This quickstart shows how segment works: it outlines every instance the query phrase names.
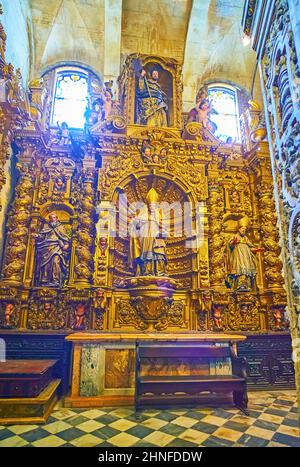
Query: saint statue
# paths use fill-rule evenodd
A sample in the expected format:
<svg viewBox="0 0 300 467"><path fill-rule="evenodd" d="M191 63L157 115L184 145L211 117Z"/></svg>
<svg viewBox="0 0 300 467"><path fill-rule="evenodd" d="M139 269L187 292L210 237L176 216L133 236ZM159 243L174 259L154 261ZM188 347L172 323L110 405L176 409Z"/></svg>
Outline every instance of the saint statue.
<svg viewBox="0 0 300 467"><path fill-rule="evenodd" d="M59 221L55 213L51 213L49 216L49 222L44 225L41 230L36 236L36 276L38 285L53 286L62 286L67 275L67 258L70 245L70 240L63 226Z"/></svg>
<svg viewBox="0 0 300 467"><path fill-rule="evenodd" d="M166 266L167 262L165 250L166 244L160 233L161 222L160 221L160 210L154 206L158 201L158 195L155 189L151 188L147 195L147 204L142 208L137 216L132 219L129 227L130 241L130 263L135 272L135 276L166 276Z"/></svg>
<svg viewBox="0 0 300 467"><path fill-rule="evenodd" d="M57 140L58 144L63 146L65 145L69 145L71 142L70 134L68 125L66 122L62 122L61 127L58 121L57 123L58 130L57 133Z"/></svg>
<svg viewBox="0 0 300 467"><path fill-rule="evenodd" d="M254 247L250 240L246 235L248 226L248 219L244 218L239 223L239 229L236 235L228 242L228 251L227 255L228 261L228 276L226 282L227 287L243 292L250 292L254 288L257 271L255 254L263 251L263 249Z"/></svg>
<svg viewBox="0 0 300 467"><path fill-rule="evenodd" d="M157 68L153 68L150 73L150 77L148 79L146 71L142 69L138 78L136 97L137 97L137 123L151 127L168 127L167 115L168 107L166 101L167 96L166 96L158 82L159 78L159 73Z"/></svg>

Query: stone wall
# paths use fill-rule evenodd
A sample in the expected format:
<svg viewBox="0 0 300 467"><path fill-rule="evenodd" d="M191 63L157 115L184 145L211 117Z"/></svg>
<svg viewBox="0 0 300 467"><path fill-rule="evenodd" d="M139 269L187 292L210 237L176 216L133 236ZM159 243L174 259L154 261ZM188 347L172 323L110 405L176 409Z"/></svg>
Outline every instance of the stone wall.
<svg viewBox="0 0 300 467"><path fill-rule="evenodd" d="M33 59L32 30L32 26L31 9L29 0L2 0L3 14L1 20L8 39L6 43L6 59L7 63L12 63L15 69L20 68L23 79L23 84L26 85L30 79L30 75Z"/></svg>

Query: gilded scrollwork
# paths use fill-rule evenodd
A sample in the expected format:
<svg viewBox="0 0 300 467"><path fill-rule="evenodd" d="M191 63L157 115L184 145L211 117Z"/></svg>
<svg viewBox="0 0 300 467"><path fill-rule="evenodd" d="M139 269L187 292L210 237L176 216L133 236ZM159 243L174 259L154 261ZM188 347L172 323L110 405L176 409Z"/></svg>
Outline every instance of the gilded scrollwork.
<svg viewBox="0 0 300 467"><path fill-rule="evenodd" d="M58 330L66 328L68 319L67 314L67 310L65 307L65 295L58 295L56 291L54 290L44 288L39 291L33 293L29 300L28 307L28 315L27 328L33 330Z"/></svg>
<svg viewBox="0 0 300 467"><path fill-rule="evenodd" d="M145 299L145 297L139 296L133 298L129 301L125 300L120 300L117 305L117 314L120 325L125 324L132 325L137 329L144 330L153 328L158 331L162 331L170 326L182 326L184 322L183 318L184 308L184 304L180 301L174 301L170 298L166 297L158 300L154 298Z"/></svg>
<svg viewBox="0 0 300 467"><path fill-rule="evenodd" d="M117 314L119 325L131 325L140 330L146 330L148 326L147 325L137 314L135 309L128 300L119 300L116 305L117 309Z"/></svg>
<svg viewBox="0 0 300 467"><path fill-rule="evenodd" d="M240 173L235 173L233 177L232 171L230 176L225 179L228 186L226 189L226 211L228 211L232 214L238 216L246 216L251 217L253 213L251 198L251 194L249 186L249 181L245 175Z"/></svg>
<svg viewBox="0 0 300 467"><path fill-rule="evenodd" d="M144 162L136 153L136 156L123 152L104 165L100 172L100 178L101 182L100 187L101 195L106 199L111 199L116 186L123 180L132 174L138 171L145 171L149 162ZM165 163L165 170L174 176L175 175L181 180L185 182L186 186L193 190L195 196L199 201L206 200L208 196L207 178L205 175L205 165L199 164L196 171L193 162L188 155L178 158L175 153L170 152ZM164 147L162 150L166 150ZM152 134L148 131L150 135Z"/></svg>
<svg viewBox="0 0 300 467"><path fill-rule="evenodd" d="M260 315L259 311L260 305L257 298L253 295L249 294L239 294L236 296L232 296L229 300L228 308L224 314L223 323L223 330L232 331L248 331L255 332L259 331L261 327L260 320Z"/></svg>

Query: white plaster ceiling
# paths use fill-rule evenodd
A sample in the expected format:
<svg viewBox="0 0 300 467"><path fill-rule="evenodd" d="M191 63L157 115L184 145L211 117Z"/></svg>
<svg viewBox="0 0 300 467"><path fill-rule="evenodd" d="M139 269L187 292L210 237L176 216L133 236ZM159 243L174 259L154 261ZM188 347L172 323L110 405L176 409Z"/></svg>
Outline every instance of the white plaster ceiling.
<svg viewBox="0 0 300 467"><path fill-rule="evenodd" d="M244 47L241 37L241 20L244 1L240 0L31 0L34 43L35 68L31 74L36 75L48 66L63 61L76 61L90 66L105 78L113 78L118 75L124 59L128 54L137 52L175 58L183 65L184 89L184 99L186 108L193 103L197 89L203 81L213 79L230 81L250 90L255 64L255 55L250 46Z"/></svg>

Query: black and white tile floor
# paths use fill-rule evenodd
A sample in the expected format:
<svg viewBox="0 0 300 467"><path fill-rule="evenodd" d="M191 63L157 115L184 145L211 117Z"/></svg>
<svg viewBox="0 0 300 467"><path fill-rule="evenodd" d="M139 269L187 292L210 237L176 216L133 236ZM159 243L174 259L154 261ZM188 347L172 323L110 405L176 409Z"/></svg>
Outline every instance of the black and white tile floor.
<svg viewBox="0 0 300 467"><path fill-rule="evenodd" d="M70 409L57 407L44 425L26 425L0 426L0 447L14 446L18 447L33 446L37 447L60 446L92 446L107 447L111 446L124 447L134 446L153 447L194 447L201 446L212 447L225 446L248 447L300 447L299 416L296 403L296 393L291 391L249 393L249 404L250 416L246 417L241 412L234 408L180 408L165 410L150 409L142 411L138 421L135 416L132 408Z"/></svg>

